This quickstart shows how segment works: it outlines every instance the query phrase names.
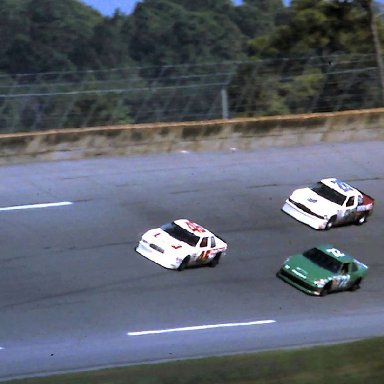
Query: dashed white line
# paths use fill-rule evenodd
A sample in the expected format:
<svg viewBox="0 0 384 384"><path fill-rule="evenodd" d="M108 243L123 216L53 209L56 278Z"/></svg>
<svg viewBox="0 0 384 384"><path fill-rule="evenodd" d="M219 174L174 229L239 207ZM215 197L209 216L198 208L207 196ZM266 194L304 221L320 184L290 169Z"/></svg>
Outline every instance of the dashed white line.
<svg viewBox="0 0 384 384"><path fill-rule="evenodd" d="M259 321L232 323L204 325L185 327L166 329L153 330L133 332L128 332L127 335L130 336L139 336L155 334L159 334L177 332L181 332L194 331L210 329L216 328L233 327L243 327L248 326L261 325L275 323L275 320L259 320Z"/></svg>
<svg viewBox="0 0 384 384"><path fill-rule="evenodd" d="M65 202L48 203L36 204L26 205L22 205L6 207L0 208L0 211L6 211L17 210L30 209L47 208L54 207L65 206L73 204L72 202L64 201Z"/></svg>

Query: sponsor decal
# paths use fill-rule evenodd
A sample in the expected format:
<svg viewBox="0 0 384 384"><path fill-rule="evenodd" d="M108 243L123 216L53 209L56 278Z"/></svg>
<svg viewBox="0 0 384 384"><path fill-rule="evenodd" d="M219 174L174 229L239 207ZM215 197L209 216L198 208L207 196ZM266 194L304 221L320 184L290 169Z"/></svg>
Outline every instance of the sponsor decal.
<svg viewBox="0 0 384 384"><path fill-rule="evenodd" d="M196 260L196 262L197 262L201 263L206 261L207 260L209 256L211 251L210 250L206 250L205 252L204 250Z"/></svg>
<svg viewBox="0 0 384 384"><path fill-rule="evenodd" d="M291 271L298 276L304 279L308 278L303 274L294 269Z"/></svg>
<svg viewBox="0 0 384 384"><path fill-rule="evenodd" d="M336 258L344 256L346 255L339 250L335 248L330 248L326 250L326 251L330 253L336 257L338 257Z"/></svg>
<svg viewBox="0 0 384 384"><path fill-rule="evenodd" d="M332 180L332 184L333 182L340 190L344 192L348 192L354 190L350 185L346 183L341 181L342 180L334 179L336 180Z"/></svg>
<svg viewBox="0 0 384 384"><path fill-rule="evenodd" d="M186 221L186 224L191 231L193 232L204 233L205 231L205 229L199 225L195 223L190 221Z"/></svg>

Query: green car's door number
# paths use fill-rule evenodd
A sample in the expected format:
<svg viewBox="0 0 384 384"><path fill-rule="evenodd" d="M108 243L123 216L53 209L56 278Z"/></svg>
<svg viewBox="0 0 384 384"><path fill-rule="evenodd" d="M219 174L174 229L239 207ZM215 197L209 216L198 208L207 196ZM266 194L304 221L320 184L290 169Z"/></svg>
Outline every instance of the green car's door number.
<svg viewBox="0 0 384 384"><path fill-rule="evenodd" d="M336 257L341 257L346 255L339 250L335 248L330 248L326 250L328 251L327 252L331 253L332 254Z"/></svg>
<svg viewBox="0 0 384 384"><path fill-rule="evenodd" d="M335 280L337 281L337 286L339 289L344 288L345 288L350 280L350 274L342 276L337 276Z"/></svg>
<svg viewBox="0 0 384 384"><path fill-rule="evenodd" d="M351 278L350 274L348 274L346 269L345 273L334 278L334 286L338 288L339 289L345 289L348 284ZM338 258L344 256L346 255L339 250L335 248L330 248L326 250L333 255Z"/></svg>

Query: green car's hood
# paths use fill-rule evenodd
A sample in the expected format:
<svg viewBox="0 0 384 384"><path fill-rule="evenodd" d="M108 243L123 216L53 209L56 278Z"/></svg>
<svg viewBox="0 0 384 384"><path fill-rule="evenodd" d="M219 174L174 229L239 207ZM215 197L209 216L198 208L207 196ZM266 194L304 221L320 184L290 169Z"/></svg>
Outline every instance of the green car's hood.
<svg viewBox="0 0 384 384"><path fill-rule="evenodd" d="M300 254L289 257L288 259L284 264L284 269L290 272L296 276L306 281L313 282L320 279L330 279L334 274L330 271L323 268L319 266L301 254ZM289 268L285 268L288 264Z"/></svg>

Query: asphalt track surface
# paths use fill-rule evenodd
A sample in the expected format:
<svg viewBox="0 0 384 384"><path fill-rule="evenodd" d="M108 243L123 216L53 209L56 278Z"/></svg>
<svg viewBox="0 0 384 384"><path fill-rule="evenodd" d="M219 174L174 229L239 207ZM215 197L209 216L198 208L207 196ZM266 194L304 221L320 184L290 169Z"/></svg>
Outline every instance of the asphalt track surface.
<svg viewBox="0 0 384 384"><path fill-rule="evenodd" d="M12 378L119 365L330 343L384 334L384 211L382 200L384 193L384 142L365 142L292 148L264 149L251 152L207 153L180 153L123 158L103 158L78 161L27 164L1 167L0 293L0 381ZM351 183L376 198L375 212L366 225L335 228L327 232L316 231L298 222L281 212L281 206L292 190L322 178L334 176ZM229 244L228 254L216 268L194 268L179 272L167 270L135 253L134 248L142 231L184 216L220 234ZM359 291L333 294L323 298L308 296L276 278L275 273L287 256L321 243L330 243L370 265L369 274ZM6 210L10 207L71 201L70 205ZM127 333L175 329L180 331L137 335ZM215 327L179 329L206 325ZM257 321L274 320L263 325Z"/></svg>

